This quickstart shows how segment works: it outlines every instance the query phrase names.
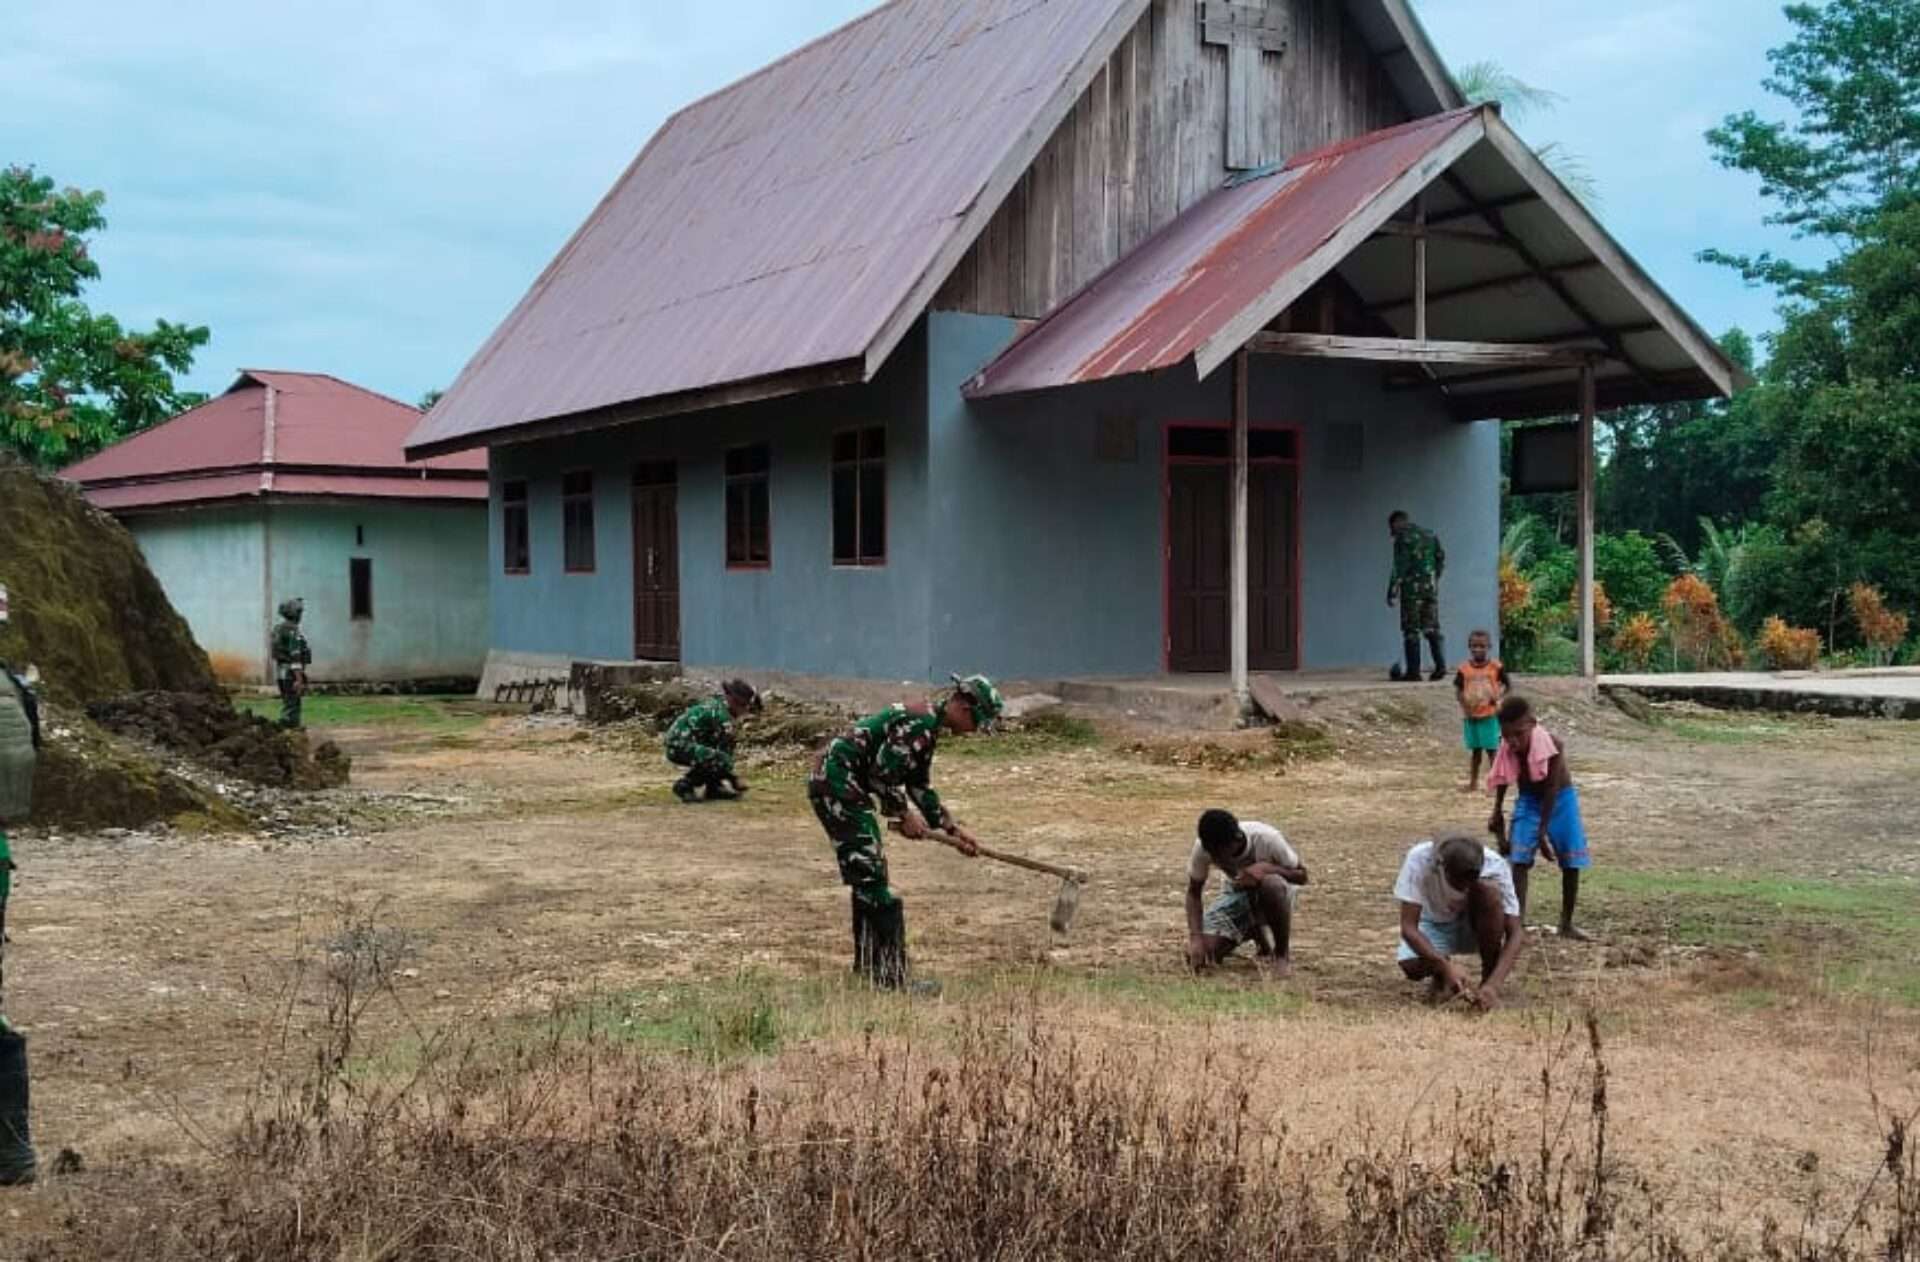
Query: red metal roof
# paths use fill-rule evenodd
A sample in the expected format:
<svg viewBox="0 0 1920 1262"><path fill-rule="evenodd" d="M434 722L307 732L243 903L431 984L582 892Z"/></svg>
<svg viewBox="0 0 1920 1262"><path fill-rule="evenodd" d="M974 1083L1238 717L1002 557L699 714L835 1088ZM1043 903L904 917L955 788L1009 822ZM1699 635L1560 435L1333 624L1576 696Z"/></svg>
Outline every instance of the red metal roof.
<svg viewBox="0 0 1920 1262"><path fill-rule="evenodd" d="M421 413L404 403L323 374L247 371L221 396L68 467L61 475L79 484L92 502L111 510L177 505L268 494L319 494L382 498L474 500L487 497L485 452L473 452L414 463L407 461L402 444Z"/></svg>
<svg viewBox="0 0 1920 1262"><path fill-rule="evenodd" d="M929 274L1009 157L1046 140L1032 131L1080 72L1091 74L1146 7L1146 0L896 0L671 117L412 435L408 447L438 449L525 424L653 398L831 365L852 365L855 379L875 372L882 342L919 288L942 280Z"/></svg>
<svg viewBox="0 0 1920 1262"><path fill-rule="evenodd" d="M1033 328L967 385L968 397L987 397L1164 369L1186 361L1235 318L1264 299L1287 274L1307 260L1419 162L1478 121L1479 111L1470 107L1381 131L1297 157L1273 173L1237 181L1201 201Z"/></svg>

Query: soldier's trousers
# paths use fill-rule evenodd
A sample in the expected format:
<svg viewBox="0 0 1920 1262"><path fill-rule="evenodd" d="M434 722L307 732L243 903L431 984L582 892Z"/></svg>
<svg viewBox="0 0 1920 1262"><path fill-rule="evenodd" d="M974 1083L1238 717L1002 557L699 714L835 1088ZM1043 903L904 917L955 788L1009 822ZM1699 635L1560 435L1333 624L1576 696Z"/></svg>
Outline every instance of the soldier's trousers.
<svg viewBox="0 0 1920 1262"><path fill-rule="evenodd" d="M909 978L903 900L890 889L880 821L870 805L850 803L836 796L821 783L809 787L810 803L834 847L841 878L850 888L855 971L877 986L895 989L906 984Z"/></svg>
<svg viewBox="0 0 1920 1262"><path fill-rule="evenodd" d="M1437 635L1439 631L1438 598L1435 591L1406 585L1402 590L1399 602L1402 638L1416 638L1422 635Z"/></svg>
<svg viewBox="0 0 1920 1262"><path fill-rule="evenodd" d="M730 779L734 773L733 756L726 750L690 742L683 744L676 742L667 746L666 755L671 764L688 769L684 781L697 788L711 787Z"/></svg>
<svg viewBox="0 0 1920 1262"><path fill-rule="evenodd" d="M279 681L279 692L281 700L281 712L280 725L287 729L299 729L302 725L303 696L297 684L292 678L284 678Z"/></svg>

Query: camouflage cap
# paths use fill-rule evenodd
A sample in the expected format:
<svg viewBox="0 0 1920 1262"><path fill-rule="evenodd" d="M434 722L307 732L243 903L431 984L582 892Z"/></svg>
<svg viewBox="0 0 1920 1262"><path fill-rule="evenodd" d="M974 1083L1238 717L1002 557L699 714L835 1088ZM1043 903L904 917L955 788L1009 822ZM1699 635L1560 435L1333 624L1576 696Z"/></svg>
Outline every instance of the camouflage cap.
<svg viewBox="0 0 1920 1262"><path fill-rule="evenodd" d="M752 711L758 713L762 708L762 700L757 690L744 679L735 678L725 681L722 685L722 693L730 698L738 700Z"/></svg>
<svg viewBox="0 0 1920 1262"><path fill-rule="evenodd" d="M982 675L976 675L963 678L956 674L951 677L958 693L967 699L973 712L976 727L982 730L989 729L1004 711L1004 701L999 691L990 679Z"/></svg>
<svg viewBox="0 0 1920 1262"><path fill-rule="evenodd" d="M278 607L278 611L283 618L295 621L300 619L304 611L304 600L297 597L285 601Z"/></svg>

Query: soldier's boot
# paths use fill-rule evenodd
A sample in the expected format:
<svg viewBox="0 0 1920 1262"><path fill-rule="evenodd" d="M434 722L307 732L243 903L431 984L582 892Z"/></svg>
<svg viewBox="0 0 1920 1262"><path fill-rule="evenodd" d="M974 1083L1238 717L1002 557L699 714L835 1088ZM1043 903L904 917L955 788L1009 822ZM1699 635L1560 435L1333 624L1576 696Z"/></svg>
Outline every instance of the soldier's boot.
<svg viewBox="0 0 1920 1262"><path fill-rule="evenodd" d="M1444 638L1440 632L1428 632L1426 638L1434 664L1430 679L1437 681L1446 678L1447 672L1445 657Z"/></svg>
<svg viewBox="0 0 1920 1262"><path fill-rule="evenodd" d="M26 1185L34 1182L37 1176L37 1156L31 1142L29 1114L30 1094L26 1041L0 1017L0 1187Z"/></svg>
<svg viewBox="0 0 1920 1262"><path fill-rule="evenodd" d="M690 778L684 776L674 783L672 790L675 796L682 802L686 804L696 804L700 799Z"/></svg>
<svg viewBox="0 0 1920 1262"><path fill-rule="evenodd" d="M737 800L740 796L728 782L728 778L720 774L705 776L705 793L708 800Z"/></svg>
<svg viewBox="0 0 1920 1262"><path fill-rule="evenodd" d="M1420 640L1417 634L1403 638L1403 651L1405 663L1404 673L1399 676L1402 681L1417 682L1421 680L1421 651Z"/></svg>

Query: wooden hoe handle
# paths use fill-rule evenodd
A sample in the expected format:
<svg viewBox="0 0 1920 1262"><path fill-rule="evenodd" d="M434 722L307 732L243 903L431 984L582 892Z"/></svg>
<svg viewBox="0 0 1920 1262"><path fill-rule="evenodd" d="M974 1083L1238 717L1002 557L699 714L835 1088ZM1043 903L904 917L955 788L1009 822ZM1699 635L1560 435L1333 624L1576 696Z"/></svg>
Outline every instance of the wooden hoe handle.
<svg viewBox="0 0 1920 1262"><path fill-rule="evenodd" d="M1076 870L1050 864L1023 856L997 851L980 844L977 848L978 855L1003 863L1078 883L1085 882L1084 874ZM956 849L963 848L959 841L943 831L935 829L929 835L931 839ZM900 832L899 821L889 821L889 827L896 832Z"/></svg>

